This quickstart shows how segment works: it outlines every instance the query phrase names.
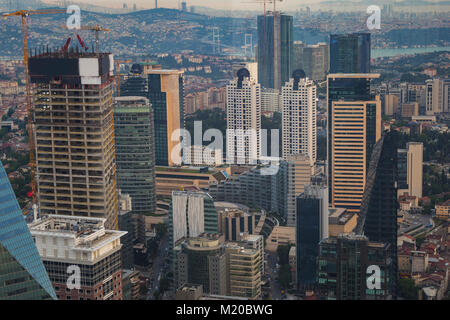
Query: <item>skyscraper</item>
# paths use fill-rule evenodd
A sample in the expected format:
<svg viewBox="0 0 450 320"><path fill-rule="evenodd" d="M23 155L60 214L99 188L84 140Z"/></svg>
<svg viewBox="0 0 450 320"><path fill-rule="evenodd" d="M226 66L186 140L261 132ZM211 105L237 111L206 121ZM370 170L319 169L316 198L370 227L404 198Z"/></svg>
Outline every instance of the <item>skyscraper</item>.
<svg viewBox="0 0 450 320"><path fill-rule="evenodd" d="M36 84L36 93L34 97L33 118L36 140L36 173L37 195L41 214L73 215L91 217L103 217L107 219L107 228L117 229L117 209L113 117L113 79L114 61L110 53L46 52L30 58L29 67L31 82Z"/></svg>
<svg viewBox="0 0 450 320"><path fill-rule="evenodd" d="M328 44L324 43L318 43L318 44L306 46L303 50L303 69L309 78L315 81L323 81L326 77L329 70L329 48Z"/></svg>
<svg viewBox="0 0 450 320"><path fill-rule="evenodd" d="M181 140L181 133L177 135L177 130L184 129L184 79L182 71L174 70L156 70L147 70L149 91L148 96L154 111L155 148L155 161L157 166L172 166L176 164L181 164L181 158L177 156L172 157L172 152L175 146L179 144Z"/></svg>
<svg viewBox="0 0 450 320"><path fill-rule="evenodd" d="M106 219L72 216L50 215L34 221L29 227L45 266L59 299L64 300L122 300L122 275L121 252L122 247L120 239L127 232L105 229ZM79 272L79 288L74 288L70 285L76 285L75 277L77 268Z"/></svg>
<svg viewBox="0 0 450 320"><path fill-rule="evenodd" d="M296 235L297 277L298 286L304 288L313 287L316 283L316 272L317 258L319 250L319 242L328 237L328 216L329 212L328 205L328 191L327 187L316 185L307 185L303 193L297 197L297 216Z"/></svg>
<svg viewBox="0 0 450 320"><path fill-rule="evenodd" d="M381 136L381 102L378 96L374 98L370 93L370 79L379 78L379 74L333 74L328 76L328 123L329 136L328 145L328 174L330 198L330 204L334 207L346 208L351 212L359 213L364 192L367 170L373 147Z"/></svg>
<svg viewBox="0 0 450 320"><path fill-rule="evenodd" d="M409 142L407 145L407 149L398 149L397 156L398 154L398 167L399 183L398 190L399 196L407 193L411 196L415 196L418 198L422 198L423 178L423 143L415 142Z"/></svg>
<svg viewBox="0 0 450 320"><path fill-rule="evenodd" d="M316 162L317 152L317 129L316 125L317 103L317 98L316 87L313 82L307 78L302 70L296 70L293 74L291 80L283 86L281 99L282 107L282 126L283 158L285 159L291 155L303 154L309 156L312 163Z"/></svg>
<svg viewBox="0 0 450 320"><path fill-rule="evenodd" d="M388 269L390 281L387 285L390 293L394 296L396 295L397 261L397 211L399 207L397 199L397 183L398 179L397 170L397 141L396 134L392 132L390 133L385 133L378 143L376 144L370 161L366 185L356 232L359 234L363 234L368 237L370 241L387 244L389 245L388 257L392 260Z"/></svg>
<svg viewBox="0 0 450 320"><path fill-rule="evenodd" d="M176 253L175 264L175 274L177 289L185 284L194 284L203 286L203 292L210 294L221 295L226 295L227 289L227 268L225 252L223 245L219 240L217 235L205 235L194 238L190 238L183 242Z"/></svg>
<svg viewBox="0 0 450 320"><path fill-rule="evenodd" d="M0 161L0 208L1 212L0 217L0 300L30 300L57 299L57 298L43 263L28 228L21 210L2 164Z"/></svg>
<svg viewBox="0 0 450 320"><path fill-rule="evenodd" d="M260 155L260 150L261 110L261 87L251 75L249 71L243 68L237 72L237 78L231 80L227 86L227 162L233 164L256 164Z"/></svg>
<svg viewBox="0 0 450 320"><path fill-rule="evenodd" d="M291 155L286 158L286 169L285 171L286 177L283 182L286 186L286 195L285 193L286 202L287 226L296 227L297 207L297 197L304 192L305 186L311 184L311 178L314 173L314 164L309 156L302 154L295 155Z"/></svg>
<svg viewBox="0 0 450 320"><path fill-rule="evenodd" d="M154 214L156 210L155 179L155 155L153 110L147 98L141 97L120 97L115 98L114 111L114 124L116 148L117 182L118 187L122 192L131 196L132 202L133 213L147 215Z"/></svg>
<svg viewBox="0 0 450 320"><path fill-rule="evenodd" d="M330 73L370 73L371 45L370 33L354 33L352 34L348 34L338 35L334 34L330 36Z"/></svg>
<svg viewBox="0 0 450 320"><path fill-rule="evenodd" d="M201 192L194 192L174 191L172 194L172 199L169 211L169 225L170 241L172 248L173 248L178 240L187 237L193 238L198 236L203 233L218 233L218 216L215 208L213 199L207 193Z"/></svg>
<svg viewBox="0 0 450 320"><path fill-rule="evenodd" d="M271 13L257 17L258 33L258 70L259 82L263 88L281 89L282 84L289 81L289 77L292 71L294 60L294 44L293 17L277 12L275 14Z"/></svg>
<svg viewBox="0 0 450 320"><path fill-rule="evenodd" d="M392 297L389 285L392 275L389 271L391 267L392 261L389 252L391 245L387 244L369 241L368 237L352 234L342 235L336 238L328 238L320 242L317 268L318 280L318 295L320 300L386 300ZM368 270L368 266L376 266L380 268L380 289L372 289L367 286Z"/></svg>

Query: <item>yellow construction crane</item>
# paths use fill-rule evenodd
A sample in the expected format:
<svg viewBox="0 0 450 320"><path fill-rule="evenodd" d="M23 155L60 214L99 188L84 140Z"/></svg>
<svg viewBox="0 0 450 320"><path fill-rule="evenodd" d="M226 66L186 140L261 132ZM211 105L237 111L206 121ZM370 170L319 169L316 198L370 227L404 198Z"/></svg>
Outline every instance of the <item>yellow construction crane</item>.
<svg viewBox="0 0 450 320"><path fill-rule="evenodd" d="M23 50L26 87L26 103L28 122L28 134L30 154L30 174L32 191L33 205L33 210L36 215L37 209L36 189L35 178L35 150L34 137L32 125L31 96L31 90L28 66L29 66L29 59L28 36L27 32L28 24L28 17L31 15L41 15L62 13L66 13L66 10L52 9L54 10L22 10L15 12L2 15L4 19L11 17L21 17L22 25L22 30Z"/></svg>
<svg viewBox="0 0 450 320"><path fill-rule="evenodd" d="M98 25L94 25L96 26L84 26L78 29L72 29L74 30L93 31L95 32L96 44L96 53L99 53L99 32L109 32L112 30L105 28L104 28ZM62 26L62 28L66 29L70 29L66 26Z"/></svg>
<svg viewBox="0 0 450 320"><path fill-rule="evenodd" d="M117 94L119 98L121 95L121 87L120 89L121 83L120 65L122 63L132 63L132 60L115 60L116 66L116 76Z"/></svg>

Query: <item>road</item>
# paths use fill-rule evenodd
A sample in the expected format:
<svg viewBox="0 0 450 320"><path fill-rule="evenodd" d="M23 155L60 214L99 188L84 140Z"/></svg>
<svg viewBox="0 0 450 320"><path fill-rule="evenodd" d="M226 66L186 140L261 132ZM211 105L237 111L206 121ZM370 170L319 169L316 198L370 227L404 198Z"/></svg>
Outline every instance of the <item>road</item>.
<svg viewBox="0 0 450 320"><path fill-rule="evenodd" d="M266 272L269 274L272 299L275 300L281 300L281 289L280 285L276 279L278 276L278 271L276 270L276 266L278 259L278 258L276 253L268 253L268 264Z"/></svg>
<svg viewBox="0 0 450 320"><path fill-rule="evenodd" d="M169 243L167 234L161 241L157 252L157 256L153 262L153 266L150 279L151 281L147 295L147 300L154 300L154 294L159 288L159 280L163 277L165 269L165 261L167 257L168 247Z"/></svg>

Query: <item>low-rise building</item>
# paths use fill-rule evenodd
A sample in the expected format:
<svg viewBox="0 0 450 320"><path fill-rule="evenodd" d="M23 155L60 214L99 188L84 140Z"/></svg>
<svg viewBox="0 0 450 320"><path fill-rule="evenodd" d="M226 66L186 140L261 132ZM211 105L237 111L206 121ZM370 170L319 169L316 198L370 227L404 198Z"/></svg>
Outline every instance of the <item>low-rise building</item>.
<svg viewBox="0 0 450 320"><path fill-rule="evenodd" d="M354 213L349 212L344 208L329 208L329 237L336 237L342 234L348 234L353 231L357 224L358 215Z"/></svg>

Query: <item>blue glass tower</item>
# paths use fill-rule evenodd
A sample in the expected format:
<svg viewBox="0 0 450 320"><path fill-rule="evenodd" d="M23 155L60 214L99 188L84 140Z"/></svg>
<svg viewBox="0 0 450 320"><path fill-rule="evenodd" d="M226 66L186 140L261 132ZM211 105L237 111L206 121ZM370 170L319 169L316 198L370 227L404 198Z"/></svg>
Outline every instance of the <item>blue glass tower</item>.
<svg viewBox="0 0 450 320"><path fill-rule="evenodd" d="M370 73L371 46L370 33L352 33L354 34L334 35L330 35L330 73Z"/></svg>
<svg viewBox="0 0 450 320"><path fill-rule="evenodd" d="M2 164L0 163L0 300L30 300L57 299L50 280L26 223L21 210Z"/></svg>

